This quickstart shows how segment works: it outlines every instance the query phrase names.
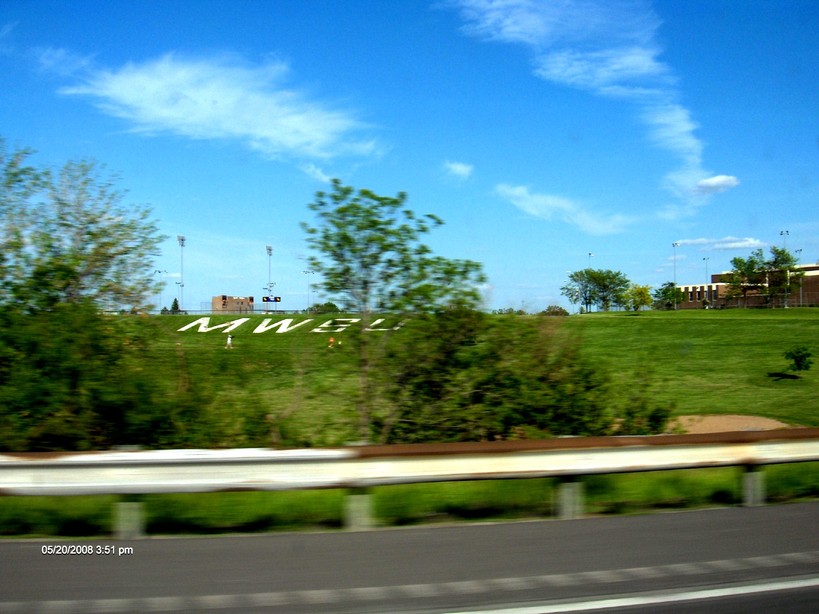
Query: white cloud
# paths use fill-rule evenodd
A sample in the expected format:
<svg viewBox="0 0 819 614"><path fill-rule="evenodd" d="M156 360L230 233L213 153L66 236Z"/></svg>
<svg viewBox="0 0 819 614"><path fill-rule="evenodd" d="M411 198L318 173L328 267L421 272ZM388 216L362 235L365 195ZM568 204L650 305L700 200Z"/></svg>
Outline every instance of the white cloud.
<svg viewBox="0 0 819 614"><path fill-rule="evenodd" d="M47 48L38 48L33 50L40 70L66 77L75 75L88 69L92 65L93 61L92 56L83 56L62 48L57 48L49 47Z"/></svg>
<svg viewBox="0 0 819 614"><path fill-rule="evenodd" d="M353 135L367 128L350 113L310 99L307 95L285 86L290 69L284 62L274 61L253 65L233 56L203 59L183 59L171 53L160 58L140 63L129 63L115 70L96 70L89 73L82 84L61 89L62 94L90 97L102 111L130 122L135 131L146 133L170 133L193 139L234 139L269 157L329 158L339 154L370 155L376 148L373 140L358 140Z"/></svg>
<svg viewBox="0 0 819 614"><path fill-rule="evenodd" d="M767 244L757 239L748 237L742 238L728 236L718 239L706 238L686 239L682 239L676 242L680 246L695 246L700 247L703 251L708 250L726 250L755 249L765 247Z"/></svg>
<svg viewBox="0 0 819 614"><path fill-rule="evenodd" d="M715 176L701 180L697 184L698 190L702 193L712 193L721 192L739 185L740 181L735 176L723 175L717 175Z"/></svg>
<svg viewBox="0 0 819 614"><path fill-rule="evenodd" d="M304 173L320 182L329 184L333 179L328 175L320 168L313 163L300 164L300 168Z"/></svg>
<svg viewBox="0 0 819 614"><path fill-rule="evenodd" d="M581 205L565 197L531 192L527 186L514 186L506 184L498 184L494 191L501 197L529 215L549 221L555 219L576 226L585 232L596 235L614 234L622 231L630 221L626 216L614 215L606 217L597 215L588 211Z"/></svg>
<svg viewBox="0 0 819 614"><path fill-rule="evenodd" d="M636 105L638 115L646 127L649 141L678 158L680 166L666 174L660 184L681 202L667 207L661 216L674 219L690 215L707 202L708 195L722 190L702 178L710 175L702 166L703 145L696 133L698 127L689 110L680 104L676 77L672 68L659 59L662 50L657 41L657 31L662 22L644 0L582 0L554 2L538 2L534 0L453 0L466 24L464 28L467 33L484 39L525 45L532 53L536 76L563 85L582 89L599 96L626 101Z"/></svg>
<svg viewBox="0 0 819 614"><path fill-rule="evenodd" d="M459 179L464 180L468 179L472 174L474 170L473 165L461 162L447 161L444 165L445 170L451 175Z"/></svg>

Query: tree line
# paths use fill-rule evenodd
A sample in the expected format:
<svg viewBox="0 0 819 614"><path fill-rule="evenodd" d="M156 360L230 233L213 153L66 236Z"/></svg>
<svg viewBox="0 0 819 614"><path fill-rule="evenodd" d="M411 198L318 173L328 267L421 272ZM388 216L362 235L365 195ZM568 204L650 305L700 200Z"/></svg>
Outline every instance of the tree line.
<svg viewBox="0 0 819 614"><path fill-rule="evenodd" d="M579 304L582 312L591 312L594 306L603 311L608 311L615 307L636 311L650 306L652 302L650 286L633 283L620 271L587 268L582 270L570 273L568 280L561 288L561 294L566 297L572 304Z"/></svg>

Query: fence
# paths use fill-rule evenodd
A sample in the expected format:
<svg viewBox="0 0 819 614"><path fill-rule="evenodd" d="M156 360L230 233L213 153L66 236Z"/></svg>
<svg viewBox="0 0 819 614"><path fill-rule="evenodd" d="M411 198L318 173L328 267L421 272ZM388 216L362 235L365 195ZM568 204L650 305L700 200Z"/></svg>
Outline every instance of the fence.
<svg viewBox="0 0 819 614"><path fill-rule="evenodd" d="M698 435L674 435L635 437L600 437L470 443L365 446L310 450L277 450L261 449L118 451L75 453L8 453L0 456L0 496L186 493L248 490L268 491L339 488L348 489L345 508L345 525L354 530L372 526L368 488L379 485L474 480L549 477L559 477L556 498L558 517L575 518L583 514L581 477L586 475L732 466L743 467L743 504L750 506L765 503L764 474L758 469L767 464L819 461L819 428ZM142 523L140 503L125 500L117 504L116 534L121 538L140 536Z"/></svg>

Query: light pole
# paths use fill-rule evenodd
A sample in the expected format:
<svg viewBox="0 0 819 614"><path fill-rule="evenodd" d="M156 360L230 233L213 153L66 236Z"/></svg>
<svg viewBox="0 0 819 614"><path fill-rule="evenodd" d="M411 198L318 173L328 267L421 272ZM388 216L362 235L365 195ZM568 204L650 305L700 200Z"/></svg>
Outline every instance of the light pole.
<svg viewBox="0 0 819 614"><path fill-rule="evenodd" d="M159 292L158 296L159 300L158 310L161 314L162 306L162 293L164 284L160 280L159 285ZM153 274L160 276L163 274L167 274L167 270L155 270Z"/></svg>
<svg viewBox="0 0 819 614"><path fill-rule="evenodd" d="M708 286L710 281L708 273L708 262L710 259L710 257L704 257L703 260L705 263L706 280L703 295L707 302L710 299Z"/></svg>
<svg viewBox="0 0 819 614"><path fill-rule="evenodd" d="M674 310L677 310L677 262L676 249L679 245L679 242L673 242L672 246L674 249L674 259L673 257L674 265L674 281L673 294Z"/></svg>
<svg viewBox="0 0 819 614"><path fill-rule="evenodd" d="M183 310L184 284L184 250L186 239L184 235L178 235L177 238L180 248L180 277L179 288L180 292L179 307L179 311L182 312Z"/></svg>
<svg viewBox="0 0 819 614"><path fill-rule="evenodd" d="M789 231L787 230L782 230L779 235L783 237L783 249L787 250L787 238L789 235Z"/></svg>
<svg viewBox="0 0 819 614"><path fill-rule="evenodd" d="M268 299L265 310L266 314L269 310L269 302L271 298L272 290L272 255L273 249L271 245L266 245L266 251L268 258L268 274L267 295L267 299Z"/></svg>
<svg viewBox="0 0 819 614"><path fill-rule="evenodd" d="M590 252L588 253L589 263L589 269L591 269L591 259L594 255L594 254Z"/></svg>
<svg viewBox="0 0 819 614"><path fill-rule="evenodd" d="M309 313L311 300L311 287L310 276L314 271L307 269L302 272L307 275L307 281L308 279L307 288L307 313Z"/></svg>
<svg viewBox="0 0 819 614"><path fill-rule="evenodd" d="M799 280L800 290L800 302L799 306L803 308L803 276L800 276ZM796 261L798 261L802 251L801 247L800 249L795 250L796 257Z"/></svg>

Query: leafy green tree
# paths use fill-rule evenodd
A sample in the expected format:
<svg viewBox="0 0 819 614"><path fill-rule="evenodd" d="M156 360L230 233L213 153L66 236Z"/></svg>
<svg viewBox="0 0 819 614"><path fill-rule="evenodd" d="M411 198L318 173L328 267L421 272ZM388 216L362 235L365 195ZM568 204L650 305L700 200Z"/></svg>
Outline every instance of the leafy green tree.
<svg viewBox="0 0 819 614"><path fill-rule="evenodd" d="M448 310L438 314L411 321L392 340L382 372L385 401L390 403L391 410L379 423L381 440L387 442L469 441L578 435L663 433L671 409L658 407L649 391L650 381L642 372L634 378L638 385L621 386L608 369L585 358L578 339L565 333L558 318L491 318L479 312Z"/></svg>
<svg viewBox="0 0 819 614"><path fill-rule="evenodd" d="M301 223L309 246L319 255L310 257L309 266L323 277L318 287L328 294L340 296L346 304L360 314L364 330L372 322L374 309L399 313L424 313L441 307L474 306L480 301L479 285L486 280L480 264L469 260L456 260L435 256L427 245L421 242L422 237L444 222L432 214L419 216L406 206L407 196L403 191L395 196L382 196L368 190L343 185L340 180L334 179L330 193L319 191L309 208L317 217L316 225ZM359 397L357 404L359 419L359 433L362 440L370 440L373 394L371 373L373 357L368 338L365 334L357 336L359 381Z"/></svg>
<svg viewBox="0 0 819 614"><path fill-rule="evenodd" d="M728 298L742 298L743 306L747 306L747 297L750 291L757 291L765 285L765 262L762 249L757 249L747 258L736 257L731 260L732 269L726 277L726 282L728 286L726 296Z"/></svg>
<svg viewBox="0 0 819 614"><path fill-rule="evenodd" d="M152 260L162 239L147 207L122 205L124 193L114 187L114 178L104 175L104 167L93 161L69 161L56 173L39 170L25 163L31 153L28 149L6 154L3 147L0 162L4 173L0 198L3 255L1 268L3 293L0 300L23 302L42 300L74 303L87 299L106 310L140 310L148 308L148 299L158 290L153 275Z"/></svg>
<svg viewBox="0 0 819 614"><path fill-rule="evenodd" d="M812 354L806 346L798 346L784 353L784 357L793 362L789 370L796 371L805 371L809 370L813 362L811 358Z"/></svg>
<svg viewBox="0 0 819 614"><path fill-rule="evenodd" d="M613 305L623 305L625 292L630 282L624 274L618 271L595 269L587 269L570 273L568 282L561 289L561 293L569 299L573 304L582 303L587 312L591 311L591 305L596 304L602 311L609 311Z"/></svg>
<svg viewBox="0 0 819 614"><path fill-rule="evenodd" d="M798 260L786 249L773 246L770 249L770 258L764 261L763 265L766 282L762 289L769 305L774 306L778 299L784 307L788 307L788 297L799 285L805 272L796 268Z"/></svg>
<svg viewBox="0 0 819 614"><path fill-rule="evenodd" d="M624 299L625 305L629 310L638 311L645 307L649 307L652 303L652 299L649 285L630 284L624 294Z"/></svg>
<svg viewBox="0 0 819 614"><path fill-rule="evenodd" d="M142 319L103 316L104 309L138 310L146 307L154 291L152 257L161 239L146 208L121 205L122 195L94 161L69 162L56 173L31 164L32 151L24 148L8 153L4 142L0 141L0 376L0 447L8 450L87 449L118 444L156 442L174 430L166 425L172 413L145 366L151 355L148 330Z"/></svg>
<svg viewBox="0 0 819 614"><path fill-rule="evenodd" d="M682 302L683 298L682 292L679 288L673 281L666 282L654 291L652 295L654 300L653 305L653 309L666 310L672 310L678 304Z"/></svg>
<svg viewBox="0 0 819 614"><path fill-rule="evenodd" d="M569 312L564 308L560 306L556 305L549 305L546 309L542 311L539 315L554 316L568 316Z"/></svg>
<svg viewBox="0 0 819 614"><path fill-rule="evenodd" d="M609 311L613 305L623 305L625 292L628 288L630 283L627 277L622 273L618 271L606 270L596 270L591 278L595 287L596 297L599 307L604 311Z"/></svg>
<svg viewBox="0 0 819 614"><path fill-rule="evenodd" d="M570 274L567 283L561 289L561 294L567 297L571 304L581 304L587 313L591 311L591 306L596 302L596 287L593 280L594 274L593 269L588 268L580 271L576 271Z"/></svg>
<svg viewBox="0 0 819 614"><path fill-rule="evenodd" d="M341 309L333 302L328 301L326 302L312 305L307 311L313 314L319 314L340 313Z"/></svg>

